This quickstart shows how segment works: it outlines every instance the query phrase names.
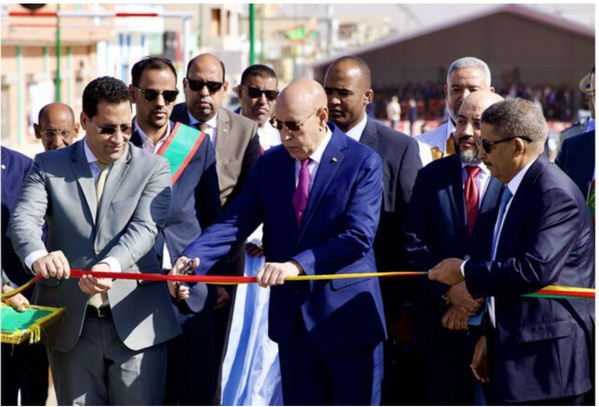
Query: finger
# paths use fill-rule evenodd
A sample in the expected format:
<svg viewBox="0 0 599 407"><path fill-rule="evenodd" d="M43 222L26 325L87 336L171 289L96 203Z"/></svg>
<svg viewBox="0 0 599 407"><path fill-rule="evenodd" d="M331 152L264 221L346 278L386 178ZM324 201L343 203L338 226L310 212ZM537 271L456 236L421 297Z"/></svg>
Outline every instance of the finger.
<svg viewBox="0 0 599 407"><path fill-rule="evenodd" d="M85 276L83 276L79 279L78 284L79 288L85 293L89 295L92 295L93 293L87 284Z"/></svg>
<svg viewBox="0 0 599 407"><path fill-rule="evenodd" d="M266 269L266 264L259 269L259 270L256 276L257 282L258 283L260 287L266 287L265 281L266 275L265 277Z"/></svg>
<svg viewBox="0 0 599 407"><path fill-rule="evenodd" d="M59 279L63 279L64 270L64 266L61 258L59 253L52 253L52 262L56 271L55 277Z"/></svg>
<svg viewBox="0 0 599 407"><path fill-rule="evenodd" d="M62 252L60 252L60 260L62 264L63 270L63 277L64 279L68 279L70 276L70 265L67 258L66 258Z"/></svg>
<svg viewBox="0 0 599 407"><path fill-rule="evenodd" d="M45 261L45 265L48 275L51 277L55 277L57 273L57 271L53 261L52 258L48 258L46 262Z"/></svg>
<svg viewBox="0 0 599 407"><path fill-rule="evenodd" d="M438 273L433 269L432 269L428 272L428 276L429 280L436 281L438 277Z"/></svg>
<svg viewBox="0 0 599 407"><path fill-rule="evenodd" d="M42 277L46 279L50 278L49 272L44 262L43 261L39 261L33 268L37 273L42 275Z"/></svg>

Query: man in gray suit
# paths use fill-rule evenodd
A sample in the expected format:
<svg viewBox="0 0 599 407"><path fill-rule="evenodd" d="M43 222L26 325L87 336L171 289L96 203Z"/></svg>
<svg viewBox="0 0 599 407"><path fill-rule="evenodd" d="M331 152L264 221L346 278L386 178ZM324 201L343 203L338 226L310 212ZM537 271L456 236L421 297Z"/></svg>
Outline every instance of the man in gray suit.
<svg viewBox="0 0 599 407"><path fill-rule="evenodd" d="M162 273L161 269L152 250L155 238L166 219L171 191L171 178L168 162L163 158L146 153L128 144L132 129L132 113L127 86L119 80L109 77L101 77L88 84L83 93L83 110L80 121L86 133L84 139L66 148L37 155L32 169L28 175L10 224L10 230L15 251L33 273L44 276L37 283L32 302L42 305L67 308L66 316L46 334L45 340L60 405L84 404L93 405L158 405L163 403L166 360L166 342L180 333L165 284L132 280L98 279L88 275L78 279L69 279L70 268L96 271ZM45 218L47 226L47 244L43 244L41 227Z"/></svg>
<svg viewBox="0 0 599 407"><path fill-rule="evenodd" d="M211 54L202 54L193 58L188 64L186 76L183 80L185 102L176 105L171 115L171 121L178 121L193 127L197 127L208 135L215 149L216 157L216 165L221 203L226 209L240 193L254 165L261 153L258 135L258 126L254 121L232 112L222 107L228 91L228 84L226 80L224 63ZM215 347L218 361L223 353L231 306L230 299L234 294L234 289L231 285L226 290L218 285L215 319ZM228 272L232 275L242 276L244 271L245 244L239 244L232 249L228 258Z"/></svg>

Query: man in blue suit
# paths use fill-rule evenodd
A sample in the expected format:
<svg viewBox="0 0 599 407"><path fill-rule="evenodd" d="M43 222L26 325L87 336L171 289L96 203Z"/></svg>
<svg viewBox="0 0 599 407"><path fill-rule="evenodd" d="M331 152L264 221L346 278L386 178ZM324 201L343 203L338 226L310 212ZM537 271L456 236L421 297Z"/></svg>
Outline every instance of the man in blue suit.
<svg viewBox="0 0 599 407"><path fill-rule="evenodd" d="M276 107L277 126L280 130L283 146L271 148L259 159L242 193L221 219L187 248L177 263L176 268L184 267L192 258L198 274L206 274L219 259L225 256L234 244L246 238L260 223L264 223L264 250L266 263L256 276L261 286L272 286L269 314L269 337L279 344L284 403L292 405L366 405L379 403L382 371L382 343L386 334L380 290L377 279L365 278L284 283L287 276L370 272L376 269L372 246L379 218L383 188L381 160L373 151L348 137L333 125L327 126L328 112L326 95L320 84L308 79L300 79L289 85L281 94Z"/></svg>
<svg viewBox="0 0 599 407"><path fill-rule="evenodd" d="M472 367L476 376L483 381L489 380L493 388L491 404L523 405L581 405L585 392L591 388L589 355L593 343L592 330L594 314L594 302L580 299L558 299L521 297L549 285L594 288L594 233L584 200L575 184L556 166L549 163L543 151L547 133L547 126L542 114L533 103L518 98L494 104L483 113L480 157L496 178L505 185L495 226L490 259L485 261L477 260L446 259L432 269L428 278L450 285L465 282L469 293L475 298L488 297L488 330L476 346Z"/></svg>
<svg viewBox="0 0 599 407"><path fill-rule="evenodd" d="M21 405L44 405L46 401L48 385L48 365L45 346L38 344L26 346L14 346L7 344L2 344L2 392L2 405L17 405L19 390L21 395ZM1 178L2 236L1 240L2 252L1 260L3 273L5 272L9 280L17 286L22 285L28 281L31 277L25 270L13 247L8 231L8 225L11 214L16 206L26 176L33 163L31 159L22 154L1 146ZM27 298L31 298L33 287L23 292Z"/></svg>
<svg viewBox="0 0 599 407"><path fill-rule="evenodd" d="M414 270L428 270L445 258L454 257L486 260L490 256L491 240L502 186L477 156L478 152L476 141L480 136L480 119L484 109L504 98L490 91L480 90L470 94L463 102L457 116L455 137L459 153L432 162L420 171L416 180L406 223L406 243L410 268ZM469 318L482 307L483 300L475 301L467 291L463 283L452 287L436 282L423 282L417 314L415 340L425 351L427 396L429 405L474 405L475 381L470 368L474 346L477 339L476 331L469 329Z"/></svg>
<svg viewBox="0 0 599 407"><path fill-rule="evenodd" d="M150 56L139 61L132 68L132 83L129 87L131 98L136 105L135 130L130 140L133 144L151 153L171 157L165 147L175 148L180 137L185 138L184 142L191 141L184 150L189 159L186 166L182 165L179 172L174 168L175 162L171 162L173 177L172 195L166 225L158 234L154 247L157 256L165 270L170 270L175 259L189 244L220 216L221 211L214 150L209 138L196 129L169 120L178 92L176 88L176 72L170 60ZM183 334L169 342L165 402L169 405L212 405L216 380L216 369L212 331L215 296L214 286L209 287L205 284L196 284L191 287L182 286L177 290L176 284L168 282L175 312L183 330ZM177 299L177 291L188 292L189 296L184 300Z"/></svg>
<svg viewBox="0 0 599 407"><path fill-rule="evenodd" d="M383 165L383 180L384 190L381 217L374 244L377 271L397 271L406 269L405 257L401 249L401 233L409 200L418 171L422 166L419 155L418 143L409 136L398 132L367 116L366 109L375 96L371 86L371 72L369 66L363 59L353 56L347 56L338 59L327 69L324 80L324 88L327 95L330 120L351 138L364 144L380 155ZM406 339L412 335L411 324L405 323L413 320L413 306L415 298L414 280L410 281L386 278L380 281L390 337L385 343L385 379L383 387L383 404L417 403L422 396L416 391L423 381L415 373L419 363L410 363L414 358L408 350Z"/></svg>

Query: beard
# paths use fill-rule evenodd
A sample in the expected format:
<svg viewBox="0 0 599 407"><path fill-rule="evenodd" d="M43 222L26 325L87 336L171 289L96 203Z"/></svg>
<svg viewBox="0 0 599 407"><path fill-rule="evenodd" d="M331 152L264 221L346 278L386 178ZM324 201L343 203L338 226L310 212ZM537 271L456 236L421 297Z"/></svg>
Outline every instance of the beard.
<svg viewBox="0 0 599 407"><path fill-rule="evenodd" d="M459 153L461 162L465 164L479 164L483 161L482 160L478 158L478 151L465 150L461 150Z"/></svg>

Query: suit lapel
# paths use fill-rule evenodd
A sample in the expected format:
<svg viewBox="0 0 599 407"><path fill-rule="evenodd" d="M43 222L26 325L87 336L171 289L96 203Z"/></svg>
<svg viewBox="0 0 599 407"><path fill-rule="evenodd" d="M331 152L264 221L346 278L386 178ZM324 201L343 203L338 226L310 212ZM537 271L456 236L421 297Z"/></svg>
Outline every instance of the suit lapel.
<svg viewBox="0 0 599 407"><path fill-rule="evenodd" d="M114 163L108 175L98 210L98 215L96 223L98 228L99 228L109 206L116 194L123 178L126 174L128 170L132 152L132 146L128 145L127 152L119 159Z"/></svg>
<svg viewBox="0 0 599 407"><path fill-rule="evenodd" d="M379 151L378 148L378 142L379 138L377 136L376 127L376 123L372 119L367 119L366 127L365 127L359 140L363 144L375 151Z"/></svg>
<svg viewBox="0 0 599 407"><path fill-rule="evenodd" d="M459 229L466 237L467 233L467 226L465 204L462 180L462 169L461 162L458 155L455 155L448 159L452 160L451 165L451 172L450 170L451 181L447 192L449 201L452 207L451 209L454 214L454 219L457 219L456 224L461 226Z"/></svg>
<svg viewBox="0 0 599 407"><path fill-rule="evenodd" d="M76 145L73 151L71 166L78 184L82 192L90 212L91 218L95 223L97 208L94 180L85 154L83 140Z"/></svg>
<svg viewBox="0 0 599 407"><path fill-rule="evenodd" d="M345 139L345 135L335 128L331 139L323 154L321 163L319 165L314 182L310 191L309 199L305 214L302 219L301 227L302 233L306 226L310 221L323 195L338 169L342 164L344 157L342 150L346 149L347 143Z"/></svg>
<svg viewBox="0 0 599 407"><path fill-rule="evenodd" d="M226 153L230 150L235 141L232 137L228 137L230 130L230 118L228 114L224 109L220 109L218 113L217 122L216 136L215 140L216 148L215 146L216 156L217 162L222 162L227 155Z"/></svg>

